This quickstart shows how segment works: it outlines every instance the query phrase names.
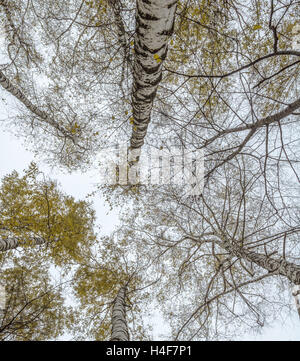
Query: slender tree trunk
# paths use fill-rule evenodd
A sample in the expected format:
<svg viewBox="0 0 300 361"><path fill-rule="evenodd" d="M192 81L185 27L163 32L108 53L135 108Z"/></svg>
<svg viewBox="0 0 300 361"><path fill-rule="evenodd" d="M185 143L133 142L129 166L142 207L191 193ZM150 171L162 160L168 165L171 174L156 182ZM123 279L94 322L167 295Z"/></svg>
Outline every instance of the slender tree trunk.
<svg viewBox="0 0 300 361"><path fill-rule="evenodd" d="M129 340L129 336L126 319L126 301L125 303L127 289L125 285L124 287L121 287L114 301L114 303L112 311L112 328L111 337L110 341L127 341Z"/></svg>
<svg viewBox="0 0 300 361"><path fill-rule="evenodd" d="M1 326L5 311L6 303L6 296L5 287L0 281L0 326Z"/></svg>
<svg viewBox="0 0 300 361"><path fill-rule="evenodd" d="M292 293L295 298L296 306L300 318L300 266L293 263L287 261L281 257L279 258L274 258L265 254L258 253L244 249L244 248L230 242L226 239L223 243L218 243L225 249L233 256L252 262L268 271L278 275L285 276L289 281L295 285Z"/></svg>
<svg viewBox="0 0 300 361"><path fill-rule="evenodd" d="M12 84L10 80L4 75L2 71L0 71L0 85L6 90L14 96L21 102L25 105L26 108L41 119L41 120L57 130L65 137L71 139L75 144L76 142L74 136L57 122L57 121L52 118L45 112L41 110L36 106L26 97L22 91Z"/></svg>
<svg viewBox="0 0 300 361"><path fill-rule="evenodd" d="M167 53L167 43L168 39L173 32L175 15L177 0L136 0L136 30L134 42L135 55L133 73L134 78L132 95L133 115L133 129L130 142L131 148L139 148L143 145L151 113L153 102L157 89L162 77L162 65Z"/></svg>
<svg viewBox="0 0 300 361"><path fill-rule="evenodd" d="M21 246L24 245L24 242L18 238L14 237L7 237L9 238L4 238L0 239L0 251L7 251ZM31 240L33 245L41 245L46 243L48 241L47 240L43 238L33 237Z"/></svg>
<svg viewBox="0 0 300 361"><path fill-rule="evenodd" d="M7 0L0 0L0 4L3 8L7 19L11 28L11 29L16 36L18 37L16 29L13 23L11 13L9 7L9 1Z"/></svg>
<svg viewBox="0 0 300 361"><path fill-rule="evenodd" d="M111 7L113 11L115 20L118 30L118 36L121 47L122 46L124 53L125 58L129 65L130 65L130 49L126 32L123 20L121 14L121 4L120 0L109 0L108 2Z"/></svg>
<svg viewBox="0 0 300 361"><path fill-rule="evenodd" d="M300 319L300 285L296 285L298 286L294 286L293 291L292 293L295 299L296 306L299 316Z"/></svg>
<svg viewBox="0 0 300 361"><path fill-rule="evenodd" d="M268 271L280 275L285 276L289 281L295 285L300 285L300 266L293 263L287 261L281 257L279 258L274 258L267 255L246 250L246 249L230 242L227 239L224 243L224 248L234 256L247 260L254 263Z"/></svg>

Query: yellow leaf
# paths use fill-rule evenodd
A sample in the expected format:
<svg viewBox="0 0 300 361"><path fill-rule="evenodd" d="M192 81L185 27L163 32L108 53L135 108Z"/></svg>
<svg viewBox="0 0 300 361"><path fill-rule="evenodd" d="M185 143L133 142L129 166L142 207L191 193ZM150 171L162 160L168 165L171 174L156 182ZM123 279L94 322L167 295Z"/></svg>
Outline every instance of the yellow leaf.
<svg viewBox="0 0 300 361"><path fill-rule="evenodd" d="M257 24L253 26L253 30L257 30L262 28L263 27L259 24Z"/></svg>

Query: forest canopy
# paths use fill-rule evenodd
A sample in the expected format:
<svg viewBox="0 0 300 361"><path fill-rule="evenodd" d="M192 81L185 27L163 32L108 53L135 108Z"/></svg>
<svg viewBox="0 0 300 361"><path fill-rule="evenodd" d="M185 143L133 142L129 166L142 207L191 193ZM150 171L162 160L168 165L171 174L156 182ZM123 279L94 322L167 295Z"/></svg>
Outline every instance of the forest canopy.
<svg viewBox="0 0 300 361"><path fill-rule="evenodd" d="M0 340L47 340L67 336L73 339L114 340L151 340L151 312L158 309L171 331L165 337L171 340L232 340L252 330L258 331L283 315L300 313L300 210L299 206L300 32L300 2L295 0L163 0L69 0L65 1L17 0L0 0L0 53L1 125L3 130L11 132L35 153L36 159L20 176L16 171L3 178L0 187L0 278L6 294L6 305L0 312ZM122 182L120 166L114 168L116 182L101 184L100 179L95 179L95 191L82 201L65 194L55 180L55 170L85 172L89 169L106 171L111 165L103 154L113 148L120 152L119 144L127 144L128 161L124 166L126 176L135 171L138 177L142 154L161 154L148 172L158 174L159 184ZM161 155L175 147L184 158L185 152L204 152L204 187L200 194L188 197L184 174L185 160L174 171L175 158L170 160L170 182L165 182ZM98 230L92 202L99 202L99 194L111 208L118 210L120 222L109 236ZM38 165L46 163L53 168L51 178L40 171Z"/></svg>

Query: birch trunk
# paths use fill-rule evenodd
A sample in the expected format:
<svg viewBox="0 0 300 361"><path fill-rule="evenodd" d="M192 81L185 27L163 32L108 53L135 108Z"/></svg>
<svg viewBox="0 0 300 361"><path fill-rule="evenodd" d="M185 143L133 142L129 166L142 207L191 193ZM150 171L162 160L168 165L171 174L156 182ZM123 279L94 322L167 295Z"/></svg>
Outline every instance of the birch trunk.
<svg viewBox="0 0 300 361"><path fill-rule="evenodd" d="M0 283L0 325L1 327L1 322L4 316L6 304L6 297L5 286L1 284L1 281Z"/></svg>
<svg viewBox="0 0 300 361"><path fill-rule="evenodd" d="M0 251L6 251L17 248L18 247L24 245L20 239L12 237L7 237L9 238L4 238L0 239ZM42 238L35 237L31 239L33 241L33 245L41 245L46 243L47 242L46 239Z"/></svg>
<svg viewBox="0 0 300 361"><path fill-rule="evenodd" d="M169 37L173 32L175 15L177 0L136 0L136 30L134 42L135 58L134 57L132 100L133 112L133 129L130 142L131 148L139 148L143 145L148 126L150 119L153 102L157 89L162 77L162 65L167 53L167 42Z"/></svg>
<svg viewBox="0 0 300 361"><path fill-rule="evenodd" d="M127 341L129 340L129 336L126 319L126 303L125 301L127 288L125 286L121 288L120 289L115 299L112 311L112 328L111 337L110 341Z"/></svg>
<svg viewBox="0 0 300 361"><path fill-rule="evenodd" d="M231 243L227 240L224 240L223 243L218 243L225 249L233 256L252 262L270 272L276 274L286 277L289 281L295 285L293 289L293 295L295 299L297 311L300 318L300 266L293 263L287 261L281 257L276 259L265 254L262 254L247 250L237 245Z"/></svg>
<svg viewBox="0 0 300 361"><path fill-rule="evenodd" d="M300 319L300 285L296 285L298 286L294 286L293 291L292 293L295 299L296 306L299 317Z"/></svg>
<svg viewBox="0 0 300 361"><path fill-rule="evenodd" d="M125 58L129 65L130 65L130 50L123 20L121 14L121 5L120 0L109 0L108 2L111 7L113 11L115 20L118 30L118 36L121 47L122 46L124 53Z"/></svg>
<svg viewBox="0 0 300 361"><path fill-rule="evenodd" d="M285 276L289 281L295 285L300 285L300 266L293 263L287 261L281 257L276 259L265 254L258 253L244 249L244 248L237 245L233 244L226 240L224 243L224 248L230 253L234 256L247 260L254 263L268 271L280 275Z"/></svg>
<svg viewBox="0 0 300 361"><path fill-rule="evenodd" d="M22 91L12 84L10 80L4 75L2 71L0 71L0 85L7 91L17 98L21 102L24 104L27 109L37 116L44 122L53 127L63 135L63 136L72 140L74 144L76 144L75 139L70 132L63 127L59 125L57 121L52 118L45 112L41 110L36 106L26 97Z"/></svg>
<svg viewBox="0 0 300 361"><path fill-rule="evenodd" d="M9 7L9 1L7 0L0 0L0 4L3 8L8 21L10 25L11 29L16 36L18 36L17 33L16 29L13 23L11 13Z"/></svg>

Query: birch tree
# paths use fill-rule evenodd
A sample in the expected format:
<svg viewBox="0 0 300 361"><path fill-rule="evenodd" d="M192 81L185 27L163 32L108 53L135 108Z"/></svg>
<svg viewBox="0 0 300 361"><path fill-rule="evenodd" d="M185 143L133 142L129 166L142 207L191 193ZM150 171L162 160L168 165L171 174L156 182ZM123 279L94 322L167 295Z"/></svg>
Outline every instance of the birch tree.
<svg viewBox="0 0 300 361"><path fill-rule="evenodd" d="M133 130L130 143L132 148L140 148L143 144L151 114L152 107L158 86L162 77L163 60L167 57L167 45L168 39L173 32L174 27L175 15L177 1L171 0L163 2L154 0L149 2L137 1L136 20L136 25L134 45L135 55L133 73L134 78L132 91L133 123Z"/></svg>
<svg viewBox="0 0 300 361"><path fill-rule="evenodd" d="M7 259L4 265L1 261L1 280L4 285L6 301L0 320L0 341L22 341L43 340L56 339L65 332L65 324L68 318L71 314L69 309L64 304L64 300L61 284L55 284L48 273L48 263L41 264L38 258L35 259L27 254L26 256Z"/></svg>
<svg viewBox="0 0 300 361"><path fill-rule="evenodd" d="M121 287L113 303L112 314L112 321L111 319L112 327L111 325L112 329L111 337L110 341L128 341L129 337L126 318L126 290L127 292L126 286L122 287Z"/></svg>
<svg viewBox="0 0 300 361"><path fill-rule="evenodd" d="M127 211L120 234L140 257L147 255L153 271L161 276L161 283L152 290L173 325L173 339L217 339L235 332L245 323L253 327L260 327L289 304L284 292L299 281L298 243L299 223L298 193L299 173L297 157L299 137L299 49L294 48L295 36L293 30L299 18L299 2L291 0L279 2L247 1L243 2L199 0L185 1L131 1L77 0L44 2L37 0L8 2L3 0L0 4L5 30L0 71L0 83L9 101L15 98L22 107L14 120L18 135L30 137L39 153L46 149L48 161L72 168L85 167L101 147L125 140L139 153L143 144L158 148L168 147L175 143L186 149L205 149L205 187L203 195L193 200L184 198L184 186L140 187L137 193L105 188L106 195L111 203L135 201L131 211ZM112 303L134 269L114 256L118 271L116 279L112 274L112 262L82 261L76 272L75 295L85 307L83 325L94 319L88 330L94 339L107 339L110 335L110 315ZM63 230L53 231L54 220L50 232L47 223L38 235L30 234L31 240L51 239L53 246ZM18 239L6 234L6 244L15 244ZM71 249L80 250L72 234ZM90 231L78 230L90 240ZM133 250L124 246L121 255ZM110 251L114 242L107 243L106 251ZM267 295L273 295L278 302L271 302ZM62 216L64 226L69 222ZM171 303L172 297L179 303Z"/></svg>
<svg viewBox="0 0 300 361"><path fill-rule="evenodd" d="M152 311L150 290L151 286L158 282L157 275L148 272L150 259L147 255L137 253L134 245L126 240L118 237L122 234L115 233L110 236L103 237L85 253L85 257L82 261L74 263L75 268L72 279L73 295L76 306L73 311L76 315L68 325L69 329L75 340L96 340L101 341L116 340L133 340L138 341L151 339L151 330L150 317Z"/></svg>
<svg viewBox="0 0 300 361"><path fill-rule="evenodd" d="M172 327L172 338L178 340L199 340L234 339L251 328L258 330L289 312L295 313L297 309L291 296L294 288L299 285L299 209L297 199L296 177L278 180L275 172L273 181L280 182L281 196L280 200L275 197L275 190L272 198L266 196L264 185L260 178L261 170L244 158L222 167L223 172L219 179L215 177L204 190L203 195L195 199L187 199L184 195L184 187L177 184L142 188L136 193L120 194L117 203L122 204L127 199L135 198L135 206L129 214L127 208L124 212L119 238L127 238L129 243L134 243L140 253L148 255L152 260L152 272L160 275L160 281L152 290ZM268 183L274 184L269 176ZM116 197L116 193L111 193L111 197ZM283 192L289 190L290 194Z"/></svg>
<svg viewBox="0 0 300 361"><path fill-rule="evenodd" d="M166 59L166 71L172 80L161 84L161 90L165 98L175 98L163 119L169 118L170 122L164 128L163 120L158 122L152 139L154 146L169 146L172 133L182 147L192 149L205 148L205 168L206 185L203 195L193 200L184 198L184 185L177 185L139 188L138 192L109 193L108 200L120 205L130 199L137 203L130 216L126 210L123 222L128 225L126 236L141 240L141 252L152 254L154 258L165 264L167 277L158 296L174 326L174 339L217 339L237 330L244 323L260 328L279 312L265 296L269 294L288 310L292 286L298 284L299 264L297 237L299 232L298 195L299 171L295 156L298 152L299 80L299 51L292 48L292 36L287 35L296 23L292 10L299 14L297 2L285 2L282 8L272 2L267 5L257 1L241 5L231 4L227 10L215 12L214 24L219 20L220 26L213 26L205 20L214 18L210 11L203 11L203 7L179 6L182 11L179 32L182 36L188 34L192 40L184 42L176 39L176 29L174 35L174 52L170 48L169 57L173 62L169 67ZM171 307L171 289L183 305L186 296L186 306ZM182 47L181 59L187 59L187 63L175 64L179 43ZM188 290L198 290L188 299ZM205 28L205 37L199 35L201 27ZM235 29L231 28L237 18L240 22ZM226 44L221 52L219 44ZM281 34L287 34L284 41ZM201 66L196 67L197 59Z"/></svg>
<svg viewBox="0 0 300 361"><path fill-rule="evenodd" d="M44 251L55 259L58 264L77 257L77 250L86 246L95 241L94 224L95 217L94 212L89 204L84 201L76 201L72 198L62 193L58 188L56 182L47 180L33 162L26 171L24 176L19 176L18 172L14 172L3 179L0 190L0 202L1 206L0 223L0 251L7 251L19 247L42 246L41 251L41 258Z"/></svg>
<svg viewBox="0 0 300 361"><path fill-rule="evenodd" d="M300 290L299 285L297 286L295 286L293 290L293 296L295 297L295 301L297 309L299 316L300 318L300 302L299 298Z"/></svg>
<svg viewBox="0 0 300 361"><path fill-rule="evenodd" d="M129 141L132 148L140 149L146 138L147 144L159 147L177 138L184 138L186 144L198 143L209 152L221 151L218 160L212 159L212 173L224 161L229 161L245 149L255 134L262 132L267 127L266 122L257 127L256 121L279 113L297 100L297 78L299 63L299 51L293 48L295 42L293 31L299 12L299 4L294 1L285 1L281 7L273 2L249 1L243 3L203 0L159 3L151 0L149 4L138 1L88 1L70 0L61 4L57 1L46 4L38 0L28 1L1 2L6 37L2 47L4 56L1 68L2 84L14 94L22 94L23 104L29 111L15 119L15 125L20 126L24 134L34 141L34 147L48 148L47 157L70 167L83 167L99 149L120 141ZM161 114L168 107L169 123L160 122ZM233 133L235 140L233 150L227 144ZM279 124L274 122L272 128Z"/></svg>

